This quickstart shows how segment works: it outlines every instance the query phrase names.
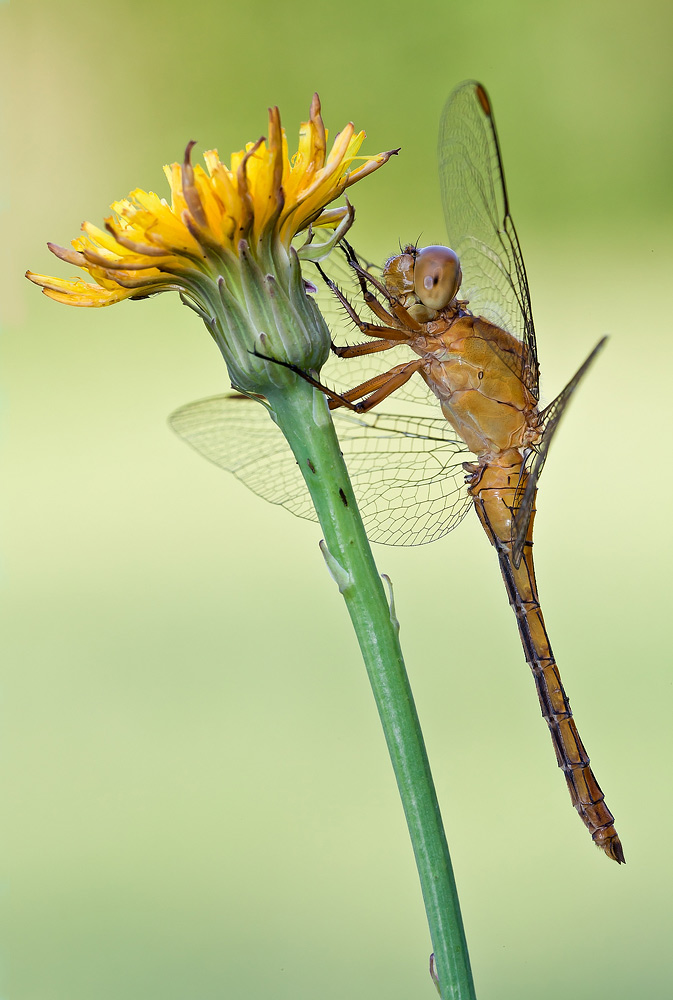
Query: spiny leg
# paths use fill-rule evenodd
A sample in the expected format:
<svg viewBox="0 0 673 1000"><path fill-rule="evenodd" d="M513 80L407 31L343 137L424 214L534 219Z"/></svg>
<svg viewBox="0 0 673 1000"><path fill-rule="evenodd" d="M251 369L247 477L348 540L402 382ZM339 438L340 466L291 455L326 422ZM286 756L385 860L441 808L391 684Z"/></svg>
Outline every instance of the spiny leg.
<svg viewBox="0 0 673 1000"><path fill-rule="evenodd" d="M339 394L325 385L298 366L282 360L265 355L256 350L248 352L261 359L278 365L288 369L300 377L309 384L320 391L328 398L329 402L330 408L335 408L341 406L360 413L359 405L351 403L346 397Z"/></svg>
<svg viewBox="0 0 673 1000"><path fill-rule="evenodd" d="M408 311L404 306L400 304L387 288L382 284L369 272L360 265L354 250L347 240L342 240L349 266L355 271L359 281L363 298L368 307L385 323L398 323L411 332L418 333L422 331L422 326ZM386 310L368 288L368 282L387 300L389 307L389 311Z"/></svg>
<svg viewBox="0 0 673 1000"><path fill-rule="evenodd" d="M353 247L344 239L341 246L346 257L348 266L354 271L359 283L363 300L371 310L384 324L391 326L396 323L392 311L394 300L389 290L382 284L368 271L361 266ZM373 286L392 308L390 312L379 302L377 297L369 290L368 283Z"/></svg>
<svg viewBox="0 0 673 1000"><path fill-rule="evenodd" d="M397 342L385 340L378 340L342 347L337 345L331 344L331 350L337 356L343 358L348 358L364 356L392 349L397 346Z"/></svg>
<svg viewBox="0 0 673 1000"><path fill-rule="evenodd" d="M380 374L349 390L340 397L333 394L329 400L329 409L335 409L342 405L346 405L361 413L367 412L402 386L421 368L424 363L423 359L419 358L396 366L386 372ZM362 400L353 407L353 400Z"/></svg>
<svg viewBox="0 0 673 1000"><path fill-rule="evenodd" d="M355 412L365 413L407 382L423 364L423 359L419 358L397 366L384 373L378 375L341 395L322 383L311 375L292 363L267 356L255 350L250 353L263 360L277 364L290 370L327 396L330 409L344 407ZM360 399L368 393L372 393L365 400ZM352 400L362 400L357 403Z"/></svg>
<svg viewBox="0 0 673 1000"><path fill-rule="evenodd" d="M316 263L317 268L322 277L349 317L365 335L385 339L397 343L406 342L409 338L409 334L399 329L370 323L362 320L355 309L333 280L328 277L320 265Z"/></svg>

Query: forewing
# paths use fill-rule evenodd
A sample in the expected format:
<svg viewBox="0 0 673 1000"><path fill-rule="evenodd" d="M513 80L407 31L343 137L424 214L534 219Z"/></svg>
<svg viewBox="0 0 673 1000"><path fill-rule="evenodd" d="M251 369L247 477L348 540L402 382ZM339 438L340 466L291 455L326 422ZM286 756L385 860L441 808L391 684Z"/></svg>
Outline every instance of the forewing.
<svg viewBox="0 0 673 1000"><path fill-rule="evenodd" d="M411 545L434 541L456 526L470 506L462 464L469 455L444 418L416 418L383 414L354 414L334 412L338 435L369 539L394 545ZM305 484L292 452L265 406L241 395L229 395L200 400L180 408L169 419L174 431L202 455L233 474L258 495L290 510L296 515L317 520Z"/></svg>
<svg viewBox="0 0 673 1000"><path fill-rule="evenodd" d="M438 156L442 200L450 245L460 258L463 275L460 296L469 300L469 309L520 339L525 346L517 373L535 399L539 398L538 386L539 378L535 337L527 278L519 242L510 213L500 149L489 99L484 88L474 81L467 81L457 87L449 97L440 121Z"/></svg>
<svg viewBox="0 0 673 1000"><path fill-rule="evenodd" d="M556 398L540 414L542 438L528 453L524 467L528 473L524 488L516 492L514 504L515 514L512 525L512 551L514 566L519 566L527 533L529 521L535 500L538 481L545 463L549 448L562 416L573 393L606 342L607 338L603 337L598 343L570 381Z"/></svg>

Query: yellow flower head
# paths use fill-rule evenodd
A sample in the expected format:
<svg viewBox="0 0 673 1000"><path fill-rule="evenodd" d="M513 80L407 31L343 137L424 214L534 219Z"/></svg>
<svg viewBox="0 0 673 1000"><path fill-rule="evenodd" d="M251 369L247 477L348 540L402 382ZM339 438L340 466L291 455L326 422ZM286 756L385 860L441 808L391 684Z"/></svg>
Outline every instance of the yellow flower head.
<svg viewBox="0 0 673 1000"><path fill-rule="evenodd" d="M368 157L357 156L365 135L349 124L337 135L329 152L318 96L314 94L309 120L301 125L297 151L290 160L278 108L269 109L269 139L260 139L232 156L228 168L213 149L203 154L207 169L191 165L192 142L187 147L183 163L164 167L171 190L171 205L154 193L137 189L111 207L114 214L105 219L105 231L86 221L82 226L84 235L72 241L72 249L47 244L56 257L87 270L95 284L79 278L63 279L27 272L28 279L42 286L44 293L57 301L76 306L104 306L165 290L179 290L202 306L201 297L196 291L206 278L230 275L244 247L265 269L273 271L286 262L294 236L312 225L336 228L347 219L348 208L325 211L326 206L340 196L345 189L386 162L395 150Z"/></svg>
<svg viewBox="0 0 673 1000"><path fill-rule="evenodd" d="M232 383L244 392L269 395L285 389L297 376L277 360L305 369L319 369L329 355L330 333L301 274L300 257L316 260L327 254L353 222L351 206L325 210L345 189L386 162L394 151L363 158L357 155L365 134L348 125L336 137L329 152L318 97L314 95L309 120L301 125L298 149L290 160L277 107L269 111L269 136L232 155L229 167L222 163L216 151L205 152L206 170L191 163L192 142L188 143L183 163L164 168L172 193L171 205L155 194L138 189L114 205L103 230L85 221L82 234L68 249L48 244L54 255L87 271L93 282L79 278L63 279L27 272L27 277L41 287L47 296L70 305L99 307L168 290L178 291L183 302L199 315L225 358ZM315 226L327 227L326 240L312 244L313 229L298 252L292 244L297 233Z"/></svg>

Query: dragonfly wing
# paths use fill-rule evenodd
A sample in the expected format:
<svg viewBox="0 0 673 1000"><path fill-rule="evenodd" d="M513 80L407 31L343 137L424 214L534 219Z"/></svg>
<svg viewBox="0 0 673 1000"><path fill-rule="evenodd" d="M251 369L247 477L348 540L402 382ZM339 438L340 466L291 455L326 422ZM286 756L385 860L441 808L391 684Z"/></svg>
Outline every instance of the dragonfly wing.
<svg viewBox="0 0 673 1000"><path fill-rule="evenodd" d="M431 542L445 535L460 523L472 502L466 487L463 463L471 456L444 417L418 417L384 413L342 414L337 411L333 414L341 445L368 536L371 540L393 545L416 545Z"/></svg>
<svg viewBox="0 0 673 1000"><path fill-rule="evenodd" d="M524 467L529 475L521 480L526 485L515 494L514 508L516 512L512 524L512 556L515 567L519 566L527 533L529 521L535 500L538 481L546 460L549 448L562 416L573 393L606 342L607 338L603 337L559 395L540 413L541 440L530 450Z"/></svg>
<svg viewBox="0 0 673 1000"><path fill-rule="evenodd" d="M539 398L539 373L534 329L528 284L522 253L510 212L500 148L489 99L485 89L474 81L466 81L453 91L445 106L440 123L438 155L442 200L450 245L460 257L463 274L460 296L469 300L469 309L517 337L525 345L519 362L508 362L518 365L516 372L535 399Z"/></svg>
<svg viewBox="0 0 673 1000"><path fill-rule="evenodd" d="M216 465L230 472L256 494L270 502L284 506L299 516L317 520L302 475L282 433L272 419L267 406L261 402L239 394L227 394L195 401L179 408L169 418L170 425L177 434L199 453Z"/></svg>
<svg viewBox="0 0 673 1000"><path fill-rule="evenodd" d="M417 418L385 414L352 414L335 412L333 416L367 533L371 540L393 545L414 545L432 541L447 533L460 522L472 502L465 486L463 464L469 455L444 418ZM175 432L206 458L230 472L261 497L312 520L317 520L301 473L285 439L264 406L238 394L199 400L178 409L169 419Z"/></svg>

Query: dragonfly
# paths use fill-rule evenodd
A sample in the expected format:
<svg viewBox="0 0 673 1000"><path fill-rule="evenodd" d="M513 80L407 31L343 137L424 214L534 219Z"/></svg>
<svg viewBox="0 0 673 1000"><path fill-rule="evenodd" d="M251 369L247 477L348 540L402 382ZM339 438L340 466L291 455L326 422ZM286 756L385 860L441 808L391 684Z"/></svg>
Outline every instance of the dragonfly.
<svg viewBox="0 0 673 1000"><path fill-rule="evenodd" d="M335 360L362 367L370 363L374 373L339 392L310 373L295 370L327 395L369 539L390 544L412 545L433 541L453 530L472 506L495 551L542 710L573 804L596 845L620 865L625 862L622 845L575 722L544 624L533 563L533 526L538 483L553 438L569 400L606 341L601 340L558 396L547 406L540 408L538 357L528 283L522 253L510 211L500 145L489 98L483 85L468 80L451 92L441 118L438 149L441 189L449 246L405 246L378 272L343 241L342 281L321 269L330 297L325 309L331 321L360 332L364 341L331 345ZM217 396L181 407L171 418L173 428L201 454L232 472L257 494L304 517L316 518L300 473L279 432L261 406L242 405L244 396ZM372 412L385 400L398 402L396 412Z"/></svg>

